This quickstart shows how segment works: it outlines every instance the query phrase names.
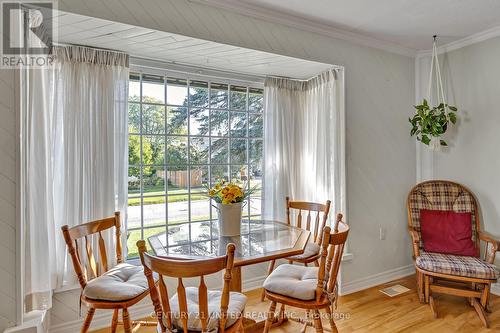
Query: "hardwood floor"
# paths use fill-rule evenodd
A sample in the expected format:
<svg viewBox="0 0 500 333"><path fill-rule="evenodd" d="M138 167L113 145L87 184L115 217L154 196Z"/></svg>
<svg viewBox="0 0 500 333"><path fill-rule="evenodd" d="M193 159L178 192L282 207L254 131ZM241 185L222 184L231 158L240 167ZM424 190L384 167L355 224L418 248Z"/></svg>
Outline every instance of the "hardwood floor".
<svg viewBox="0 0 500 333"><path fill-rule="evenodd" d="M465 333L500 332L500 297L492 295L491 303L492 313L488 314L490 322L490 329L485 329L473 308L468 304L464 298L441 295L435 297L439 315L439 319L434 319L428 304L420 304L415 289L415 277L410 277L348 295L340 297L338 303L337 314L345 315L346 319L337 319L336 323L340 333L359 333L363 332L378 333L404 332L441 333ZM266 313L270 302L260 302L260 290L254 290L246 293L249 298L249 302L246 309L248 313ZM411 289L407 293L391 298L379 292L382 287L386 287L398 283ZM288 321L281 326L272 329L271 333L299 332L301 325L292 321ZM152 327L138 329L138 333L148 333L157 331ZM304 314L291 308L287 308L287 312L292 312L295 316ZM98 333L110 332L109 328L93 332ZM314 333L314 328L309 328L307 332ZM323 325L329 327L326 318Z"/></svg>

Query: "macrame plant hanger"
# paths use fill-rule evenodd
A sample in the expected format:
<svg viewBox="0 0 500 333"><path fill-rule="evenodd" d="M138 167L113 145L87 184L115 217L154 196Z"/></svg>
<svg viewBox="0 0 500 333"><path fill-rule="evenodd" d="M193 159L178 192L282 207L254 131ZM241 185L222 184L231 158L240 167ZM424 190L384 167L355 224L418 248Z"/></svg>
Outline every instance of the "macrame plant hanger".
<svg viewBox="0 0 500 333"><path fill-rule="evenodd" d="M436 93L437 101L436 105L442 104L447 105L443 87L437 50L437 35L433 35L433 46L432 51L430 71L428 85L428 89L427 98L429 105L433 106L433 81L434 71L435 69ZM436 151L441 148L440 141L439 137L432 137L429 145L432 150Z"/></svg>

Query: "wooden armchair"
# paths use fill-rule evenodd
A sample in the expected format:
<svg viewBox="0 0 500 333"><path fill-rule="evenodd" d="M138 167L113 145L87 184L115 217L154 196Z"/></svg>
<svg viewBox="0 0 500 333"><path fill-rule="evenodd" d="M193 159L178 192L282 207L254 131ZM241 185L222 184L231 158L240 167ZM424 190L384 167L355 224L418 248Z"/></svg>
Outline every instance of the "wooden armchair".
<svg viewBox="0 0 500 333"><path fill-rule="evenodd" d="M111 332L115 333L118 323L119 310L121 309L125 333L132 333L132 325L148 325L148 322L131 322L127 308L137 303L149 294L148 285L141 266L137 266L124 263L122 257L120 212L115 212L114 216L100 220L93 221L70 228L66 225L61 228L80 285L82 289L81 302L88 307L88 312L81 329L82 333L87 332L96 309L114 309L111 326ZM108 270L108 257L102 232L115 227L116 251L116 266ZM99 248L99 264L94 255L92 249L92 239L97 237L97 241ZM81 250L85 246L86 260Z"/></svg>
<svg viewBox="0 0 500 333"><path fill-rule="evenodd" d="M438 315L435 302L432 293L442 293L466 297L477 312L484 325L488 328L488 321L485 313L489 311L488 303L491 285L497 281L499 274L494 264L495 255L500 245L499 241L487 233L481 230L477 202L474 196L468 189L461 185L453 182L440 180L434 180L417 184L409 193L407 202L409 231L413 244L414 259L417 272L417 284L418 294L421 302L429 303L435 317ZM482 258L427 252L424 249L421 233L420 214L421 209L432 210L445 210L457 212L470 212L472 219L472 239L479 254L480 241L484 241L483 254Z"/></svg>
<svg viewBox="0 0 500 333"><path fill-rule="evenodd" d="M332 233L330 226L325 227L321 237L322 241L319 267L307 267L287 264L281 265L268 276L264 283L265 295L271 302L263 333L267 333L276 320L275 313L277 303L281 304L278 317L279 322L284 315L284 309L285 305L305 309L308 315L313 321L294 318L289 319L299 321L304 325L301 332L305 332L308 326L313 326L317 333L323 333L323 328L319 311L325 309L332 332L338 332L333 318L331 308L337 296L337 278L342 258L343 251L349 231L348 225L342 222L342 214L338 214Z"/></svg>
<svg viewBox="0 0 500 333"><path fill-rule="evenodd" d="M324 204L310 202L296 201L290 201L290 197L286 197L286 205L287 223L292 226L292 210L296 210L296 220L293 226L311 231L311 227L314 227L312 241L309 242L306 247L303 254L301 254L286 258L290 264L297 262L304 264L304 266L308 266L309 263L313 263L318 266L318 260L321 255L320 251L322 240L322 231L325 227L329 212L330 211L331 201L329 200ZM276 261L272 260L269 265L268 270L268 275L271 274L274 269ZM261 300L263 301L265 297L265 292L263 289L261 296ZM307 213L305 223L303 223L303 212ZM314 216L314 224L312 224L312 219L311 212Z"/></svg>
<svg viewBox="0 0 500 333"><path fill-rule="evenodd" d="M233 265L235 248L235 244L228 244L226 256L197 260L187 260L153 256L147 253L144 239L137 242L141 260L144 267L144 273L148 281L151 297L158 322L157 328L158 332L182 332L186 333L195 332L244 333L243 322L243 313L247 300L246 296L237 292L230 292L231 272ZM218 272L224 270L223 291L208 290L204 280L204 276ZM169 298L168 289L162 277L170 277L178 279L177 293ZM200 277L199 287L184 287L183 278L192 278ZM159 276L159 288L156 287L153 277L156 272Z"/></svg>

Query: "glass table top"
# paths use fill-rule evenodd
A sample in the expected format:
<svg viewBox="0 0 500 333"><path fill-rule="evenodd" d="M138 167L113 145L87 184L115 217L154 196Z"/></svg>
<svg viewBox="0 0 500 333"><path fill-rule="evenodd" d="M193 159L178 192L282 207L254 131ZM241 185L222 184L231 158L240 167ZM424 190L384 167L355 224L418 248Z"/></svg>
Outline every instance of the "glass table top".
<svg viewBox="0 0 500 333"><path fill-rule="evenodd" d="M198 223L190 228L187 224L176 226L169 226L168 231L150 236L148 240L155 254L161 256L196 258L226 255L226 245L233 242L236 246L235 259L235 266L241 266L248 264L266 261L271 259L280 258L302 253L309 238L311 232L279 222L264 220L242 220L241 235L229 237L219 237L217 221L212 222Z"/></svg>

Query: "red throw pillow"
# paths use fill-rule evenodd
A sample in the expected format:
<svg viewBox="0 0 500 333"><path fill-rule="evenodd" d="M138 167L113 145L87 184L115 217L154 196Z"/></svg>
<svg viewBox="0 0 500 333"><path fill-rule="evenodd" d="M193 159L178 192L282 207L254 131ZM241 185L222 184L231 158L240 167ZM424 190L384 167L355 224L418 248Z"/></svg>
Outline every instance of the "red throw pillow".
<svg viewBox="0 0 500 333"><path fill-rule="evenodd" d="M472 218L470 212L459 213L451 211L431 210L422 209L420 212L421 235L425 251L466 256L471 256L478 257L479 254L472 240Z"/></svg>

